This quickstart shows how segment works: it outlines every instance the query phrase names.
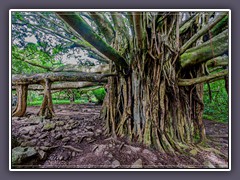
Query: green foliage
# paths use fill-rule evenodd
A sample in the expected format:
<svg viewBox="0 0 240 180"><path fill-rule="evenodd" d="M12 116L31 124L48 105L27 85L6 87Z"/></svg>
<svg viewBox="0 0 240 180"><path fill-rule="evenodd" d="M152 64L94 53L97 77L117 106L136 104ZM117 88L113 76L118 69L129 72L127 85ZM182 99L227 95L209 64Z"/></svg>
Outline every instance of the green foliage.
<svg viewBox="0 0 240 180"><path fill-rule="evenodd" d="M228 99L228 95L225 89L225 84L224 80L220 80L222 81L217 81L210 84L211 89L212 93L212 101L210 100L208 88L207 84L204 85L204 112L203 116L205 119L214 120L220 122L228 122Z"/></svg>
<svg viewBox="0 0 240 180"><path fill-rule="evenodd" d="M28 43L25 48L21 48L16 45L12 45L12 70L13 74L25 74L42 73L46 72L49 70L43 68L32 65L26 62L25 61L42 66L49 68L51 68L54 66L59 66L63 64L59 61L55 60L53 55L51 55L47 52L45 52L41 49L45 46L43 43L38 43L36 44L32 43ZM60 52L60 48L57 47L53 49L55 53L54 55L55 55Z"/></svg>
<svg viewBox="0 0 240 180"><path fill-rule="evenodd" d="M93 90L93 93L96 98L98 101L98 103L101 103L99 104L103 103L104 98L106 94L106 92L104 88L98 88L100 89Z"/></svg>

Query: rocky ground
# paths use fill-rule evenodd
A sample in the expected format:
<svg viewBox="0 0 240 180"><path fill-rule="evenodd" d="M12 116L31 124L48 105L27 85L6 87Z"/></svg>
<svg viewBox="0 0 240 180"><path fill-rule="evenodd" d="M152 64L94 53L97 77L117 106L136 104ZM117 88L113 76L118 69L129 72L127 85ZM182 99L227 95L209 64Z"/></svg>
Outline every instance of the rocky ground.
<svg viewBox="0 0 240 180"><path fill-rule="evenodd" d="M209 151L202 151L198 149L191 149L188 153L172 155L162 154L154 150L135 143L130 143L123 139L114 140L103 135L103 124L99 117L101 107L93 104L87 104L83 105L77 104L72 105L54 105L56 116L52 119L46 119L36 116L39 107L28 107L26 117L19 118L14 116L12 119L12 168L228 168L228 124L223 124L205 120L206 132L210 141L204 145L209 147ZM211 146L217 151L211 151Z"/></svg>

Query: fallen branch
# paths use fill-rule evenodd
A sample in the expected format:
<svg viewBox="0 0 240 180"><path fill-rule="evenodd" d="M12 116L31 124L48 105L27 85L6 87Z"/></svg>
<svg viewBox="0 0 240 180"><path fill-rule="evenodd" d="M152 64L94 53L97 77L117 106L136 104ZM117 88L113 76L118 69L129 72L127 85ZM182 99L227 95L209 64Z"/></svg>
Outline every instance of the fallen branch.
<svg viewBox="0 0 240 180"><path fill-rule="evenodd" d="M66 148L77 152L81 152L80 153L84 151L73 147L69 145L66 146L61 146L64 148Z"/></svg>

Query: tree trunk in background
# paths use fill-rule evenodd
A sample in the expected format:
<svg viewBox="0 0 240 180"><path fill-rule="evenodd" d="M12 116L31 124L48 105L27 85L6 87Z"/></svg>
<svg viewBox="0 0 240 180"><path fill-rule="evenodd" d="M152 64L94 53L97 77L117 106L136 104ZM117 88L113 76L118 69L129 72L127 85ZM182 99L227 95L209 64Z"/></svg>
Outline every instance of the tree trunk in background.
<svg viewBox="0 0 240 180"><path fill-rule="evenodd" d="M42 83L42 85L44 88L44 95L42 104L38 113L38 115L43 116L45 116L45 118L51 118L55 115L53 107L51 91L51 88L52 82L47 79Z"/></svg>
<svg viewBox="0 0 240 180"><path fill-rule="evenodd" d="M17 100L17 104L15 108L12 113L12 116L15 117L20 117L24 116L26 111L27 105L27 99L28 89L28 85L17 85L16 88L17 95L18 99Z"/></svg>

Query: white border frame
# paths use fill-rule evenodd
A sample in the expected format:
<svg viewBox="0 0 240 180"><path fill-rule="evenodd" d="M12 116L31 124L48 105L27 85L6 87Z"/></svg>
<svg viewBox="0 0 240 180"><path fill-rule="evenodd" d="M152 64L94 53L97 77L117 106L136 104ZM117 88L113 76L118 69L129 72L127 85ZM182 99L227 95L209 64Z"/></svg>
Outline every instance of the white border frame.
<svg viewBox="0 0 240 180"><path fill-rule="evenodd" d="M10 9L9 12L9 171L231 171L231 10L229 9ZM93 11L91 12L100 11L106 11L113 12L126 11L124 12L130 11L134 11L145 12L149 11L162 12L167 12L165 11L172 12L184 12L189 11L202 12L200 11L207 12L213 11L220 12L227 11L229 14L229 85L229 97L228 101L229 109L229 145L228 149L229 155L228 159L229 159L228 169L183 169L185 168L179 169L66 169L50 169L52 168L46 169L12 169L11 166L11 133L12 129L11 124L12 119L11 104L11 86L12 78L11 80L12 75L11 66L12 68L11 53L12 51L11 46L12 42L11 29L12 29L11 24L12 26L11 16L12 12L23 12L21 11L29 12L46 11L51 12L56 11L75 12L80 11L78 12Z"/></svg>

